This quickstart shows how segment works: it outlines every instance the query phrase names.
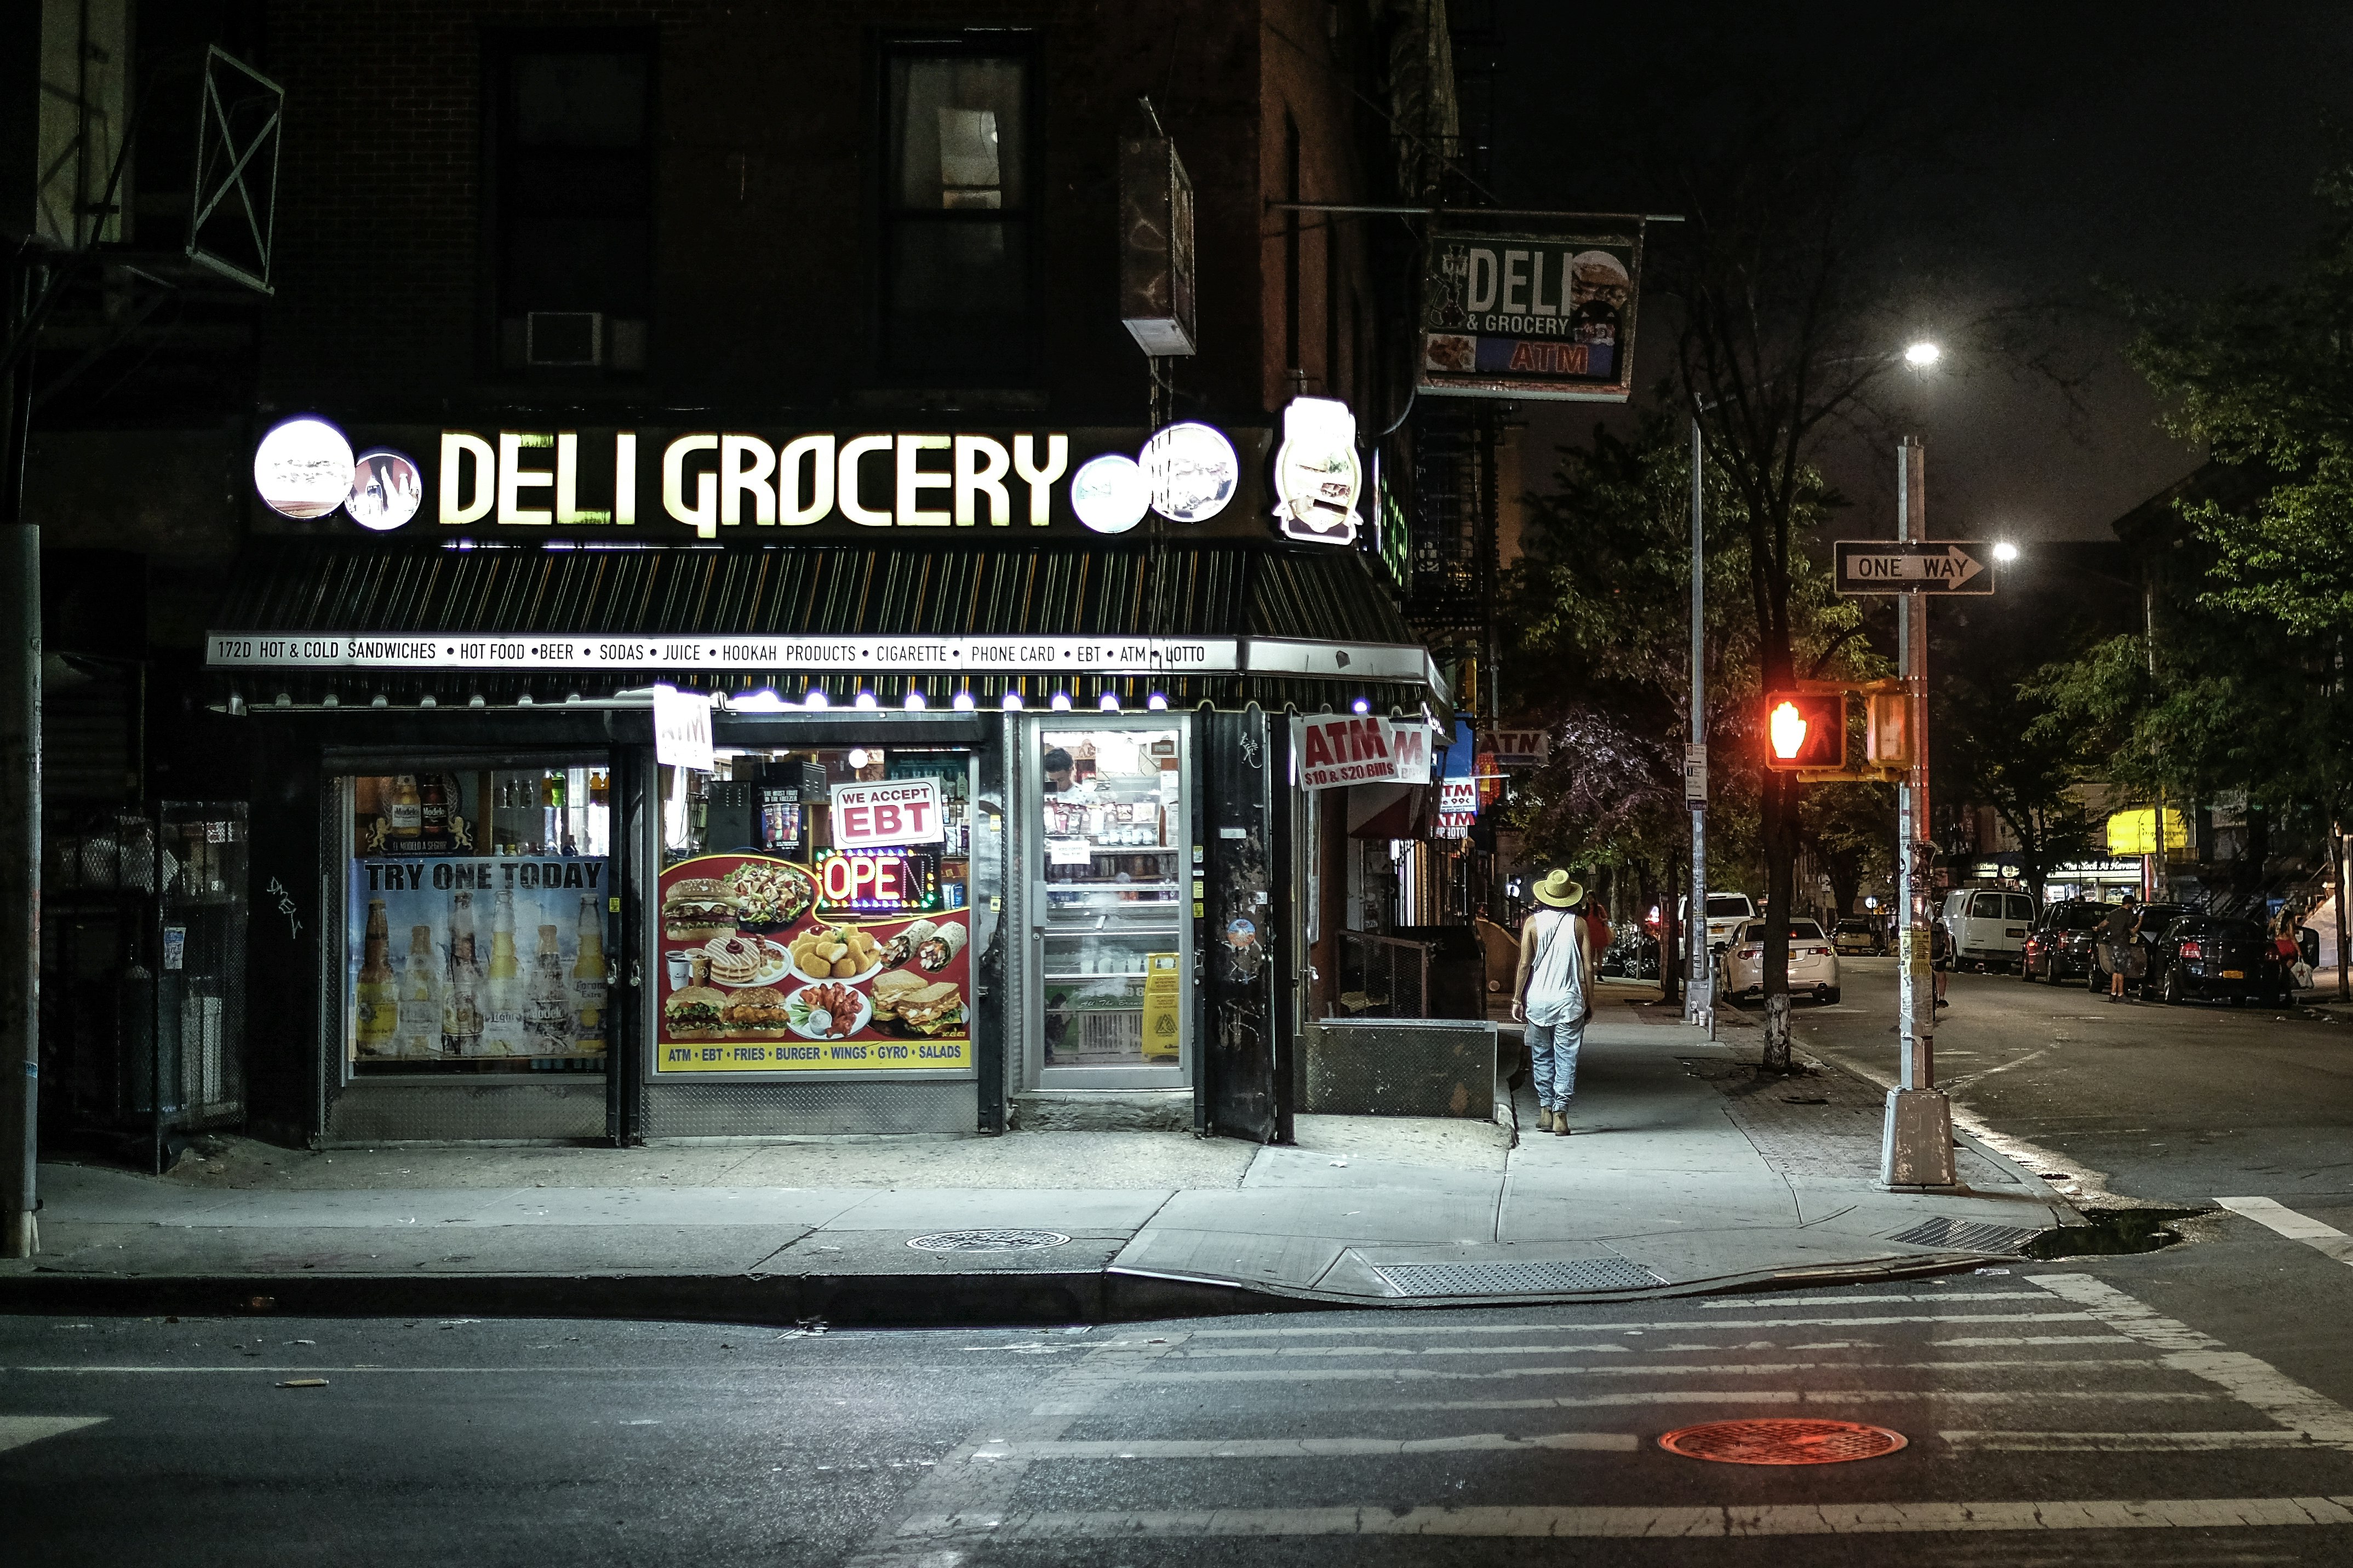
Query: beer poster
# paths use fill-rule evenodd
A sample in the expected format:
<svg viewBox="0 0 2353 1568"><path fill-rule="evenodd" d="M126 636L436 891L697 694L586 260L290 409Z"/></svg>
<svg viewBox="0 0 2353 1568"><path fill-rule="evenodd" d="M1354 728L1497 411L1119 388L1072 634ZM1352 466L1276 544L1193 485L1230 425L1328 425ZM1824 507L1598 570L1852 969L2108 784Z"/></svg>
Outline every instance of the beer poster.
<svg viewBox="0 0 2353 1568"><path fill-rule="evenodd" d="M702 856L668 868L659 876L659 986L653 1065L659 1074L958 1071L973 1068L968 910L941 908L935 857L898 847L825 854L814 866L744 853Z"/></svg>
<svg viewBox="0 0 2353 1568"><path fill-rule="evenodd" d="M612 887L609 862L602 857L450 857L404 855L359 856L351 860L347 899L345 1016L348 1056L356 1072L564 1066L601 1071L605 1055Z"/></svg>

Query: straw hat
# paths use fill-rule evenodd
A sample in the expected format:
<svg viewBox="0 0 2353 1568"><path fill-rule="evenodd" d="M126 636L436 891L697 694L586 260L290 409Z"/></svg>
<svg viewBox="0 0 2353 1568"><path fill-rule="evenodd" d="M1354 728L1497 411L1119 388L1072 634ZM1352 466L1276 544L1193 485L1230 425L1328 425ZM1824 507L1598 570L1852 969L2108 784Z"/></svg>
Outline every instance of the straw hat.
<svg viewBox="0 0 2353 1568"><path fill-rule="evenodd" d="M1541 903L1556 909L1570 909L1581 902L1586 891L1566 870L1553 870L1537 880L1533 889L1534 897Z"/></svg>

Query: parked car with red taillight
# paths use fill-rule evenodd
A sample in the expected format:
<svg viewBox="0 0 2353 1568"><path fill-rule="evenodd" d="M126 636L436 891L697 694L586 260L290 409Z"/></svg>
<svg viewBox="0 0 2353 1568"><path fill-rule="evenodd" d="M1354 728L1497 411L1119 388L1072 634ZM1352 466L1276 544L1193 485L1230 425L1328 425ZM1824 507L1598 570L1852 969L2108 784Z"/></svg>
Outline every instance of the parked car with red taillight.
<svg viewBox="0 0 2353 1568"><path fill-rule="evenodd" d="M1810 994L1821 1003L1833 1004L1840 1000L1839 961L1835 949L1816 921L1800 919L1788 921L1788 987L1792 996ZM1766 921L1753 921L1742 926L1726 950L1725 961L1725 991L1731 997L1761 995Z"/></svg>
<svg viewBox="0 0 2353 1568"><path fill-rule="evenodd" d="M2175 1004L2200 997L2223 998L2237 1006L2251 999L2284 1005L2293 984L2269 935L2253 921L2191 913L2176 920L2159 935L2149 940L2149 984L2164 1001Z"/></svg>

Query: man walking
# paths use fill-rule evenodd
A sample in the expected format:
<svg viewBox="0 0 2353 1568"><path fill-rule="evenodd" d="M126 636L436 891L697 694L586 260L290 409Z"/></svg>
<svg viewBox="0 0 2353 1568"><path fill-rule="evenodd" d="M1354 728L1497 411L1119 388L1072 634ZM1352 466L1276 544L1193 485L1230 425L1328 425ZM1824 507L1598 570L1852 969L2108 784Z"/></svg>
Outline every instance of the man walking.
<svg viewBox="0 0 2353 1568"><path fill-rule="evenodd" d="M1537 1130L1565 1136L1571 1132L1566 1110L1574 1094L1577 1062L1583 1029L1592 1012L1587 993L1593 970L1588 922L1575 911L1584 898L1584 889L1563 870L1553 870L1536 881L1532 891L1540 907L1526 919L1522 930L1512 1012L1514 1021L1523 1021L1531 1082L1540 1106Z"/></svg>

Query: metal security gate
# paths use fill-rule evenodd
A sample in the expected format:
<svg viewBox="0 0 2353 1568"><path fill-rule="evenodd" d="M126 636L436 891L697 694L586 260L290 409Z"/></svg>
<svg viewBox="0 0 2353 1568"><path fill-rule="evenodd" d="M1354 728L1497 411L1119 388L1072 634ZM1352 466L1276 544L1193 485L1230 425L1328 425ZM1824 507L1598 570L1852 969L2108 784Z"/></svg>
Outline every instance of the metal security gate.
<svg viewBox="0 0 2353 1568"><path fill-rule="evenodd" d="M42 955L42 1037L45 1141L111 1142L160 1173L191 1134L244 1121L248 826L244 803L166 803L153 813L105 812L65 819L47 836Z"/></svg>

